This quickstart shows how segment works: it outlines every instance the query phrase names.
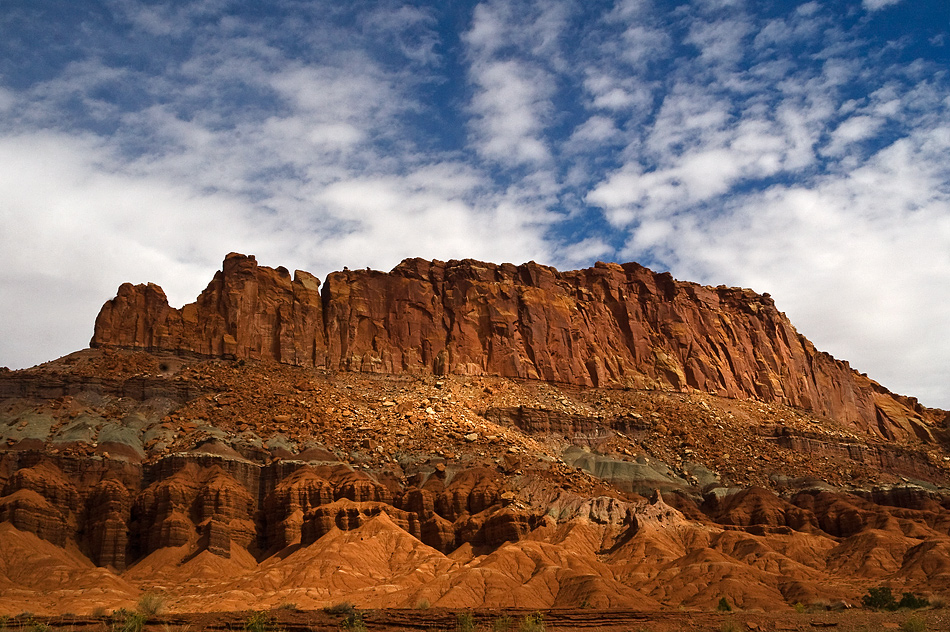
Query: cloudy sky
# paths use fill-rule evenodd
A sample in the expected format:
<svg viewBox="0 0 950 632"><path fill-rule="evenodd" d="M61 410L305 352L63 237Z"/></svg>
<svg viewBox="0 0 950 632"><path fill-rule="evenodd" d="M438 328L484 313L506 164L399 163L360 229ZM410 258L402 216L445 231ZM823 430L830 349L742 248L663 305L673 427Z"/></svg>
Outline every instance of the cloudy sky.
<svg viewBox="0 0 950 632"><path fill-rule="evenodd" d="M262 264L325 274L344 265L389 270L404 257L546 263L568 270L599 260L636 261L684 280L749 287L772 295L802 334L897 392L917 396L927 405L950 408L950 5L946 0L681 0L499 0L445 2L278 0L204 0L172 2L129 0L1 0L0 22L0 365L23 368L87 346L97 309L126 281L159 283L177 307L196 298L230 250L256 254Z"/></svg>

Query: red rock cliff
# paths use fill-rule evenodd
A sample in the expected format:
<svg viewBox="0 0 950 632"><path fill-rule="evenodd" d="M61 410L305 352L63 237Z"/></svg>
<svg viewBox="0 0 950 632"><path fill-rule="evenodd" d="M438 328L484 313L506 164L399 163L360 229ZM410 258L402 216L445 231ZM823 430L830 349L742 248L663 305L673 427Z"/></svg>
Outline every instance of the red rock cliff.
<svg viewBox="0 0 950 632"><path fill-rule="evenodd" d="M816 350L775 307L770 297L744 289L702 286L674 280L668 273L658 274L632 262L623 265L599 263L590 269L566 272L533 263L496 265L469 260L444 262L406 259L389 273L368 270L331 272L320 295L318 279L305 272L258 266L254 258L232 253L196 302L173 310L159 286L124 284L99 313L91 345L195 353L212 356L271 360L298 365L367 372L485 374L594 386L622 386L684 390L692 388L730 397L756 397L804 408L888 437L929 439L928 411L911 398L896 396L842 362Z"/></svg>

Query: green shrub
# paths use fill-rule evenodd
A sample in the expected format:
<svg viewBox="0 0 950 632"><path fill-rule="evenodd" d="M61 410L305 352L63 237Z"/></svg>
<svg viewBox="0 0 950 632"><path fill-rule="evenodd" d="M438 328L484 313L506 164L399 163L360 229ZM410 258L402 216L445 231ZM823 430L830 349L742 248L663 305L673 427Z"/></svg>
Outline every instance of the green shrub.
<svg viewBox="0 0 950 632"><path fill-rule="evenodd" d="M416 603L415 608L417 609L424 610L429 609L431 604L428 599L422 598Z"/></svg>
<svg viewBox="0 0 950 632"><path fill-rule="evenodd" d="M525 616L519 627L519 632L545 632L546 628L543 615L540 611L533 613Z"/></svg>
<svg viewBox="0 0 950 632"><path fill-rule="evenodd" d="M513 621L510 615L502 615L493 620L492 625L492 632L507 632L513 627Z"/></svg>
<svg viewBox="0 0 950 632"><path fill-rule="evenodd" d="M913 610L924 608L930 605L930 603L928 599L920 597L913 593L905 592L897 606L898 608L905 609L915 609Z"/></svg>
<svg viewBox="0 0 950 632"><path fill-rule="evenodd" d="M901 628L902 632L926 632L927 628L926 623L921 617L914 615L901 623Z"/></svg>
<svg viewBox="0 0 950 632"><path fill-rule="evenodd" d="M29 628L30 632L52 632L52 629L47 623L33 621Z"/></svg>
<svg viewBox="0 0 950 632"><path fill-rule="evenodd" d="M472 612L461 612L456 615L456 632L474 632L476 627L475 619Z"/></svg>
<svg viewBox="0 0 950 632"><path fill-rule="evenodd" d="M732 608L728 601L726 597L722 596L717 605L716 610L720 612L728 612L732 611Z"/></svg>
<svg viewBox="0 0 950 632"><path fill-rule="evenodd" d="M865 607L880 610L895 610L897 607L897 603L889 587L883 586L881 587L871 588L866 595L862 597L862 602Z"/></svg>
<svg viewBox="0 0 950 632"><path fill-rule="evenodd" d="M803 603L799 602L796 602L793 606L793 607L796 612L801 614L806 612L806 607Z"/></svg>

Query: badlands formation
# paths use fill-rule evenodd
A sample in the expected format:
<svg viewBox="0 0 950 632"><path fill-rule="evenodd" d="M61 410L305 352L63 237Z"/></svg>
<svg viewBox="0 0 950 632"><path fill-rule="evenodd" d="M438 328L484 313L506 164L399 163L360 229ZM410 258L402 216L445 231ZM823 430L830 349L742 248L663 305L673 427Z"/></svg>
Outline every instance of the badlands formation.
<svg viewBox="0 0 950 632"><path fill-rule="evenodd" d="M361 608L490 608L711 611L723 598L736 609L774 611L859 605L868 588L883 586L940 600L950 597L950 415L894 393L816 348L796 330L765 293L681 282L634 264L601 264L564 273L545 266L406 260L389 273L357 269L331 273L323 285L311 274L259 266L252 256L231 254L196 302L175 310L157 285L123 285L97 317L90 348L27 370L0 370L0 613L89 613L132 607L145 591L159 592L172 613L265 609L291 605L309 611L348 601Z"/></svg>

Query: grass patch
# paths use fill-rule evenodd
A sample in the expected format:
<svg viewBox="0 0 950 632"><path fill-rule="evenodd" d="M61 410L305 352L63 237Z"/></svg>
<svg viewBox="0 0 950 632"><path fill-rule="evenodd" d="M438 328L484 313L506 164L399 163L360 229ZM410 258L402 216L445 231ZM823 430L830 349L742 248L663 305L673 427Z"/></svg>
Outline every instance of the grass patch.
<svg viewBox="0 0 950 632"><path fill-rule="evenodd" d="M130 611L123 608L113 612L112 617L112 632L143 632L147 618L144 613Z"/></svg>
<svg viewBox="0 0 950 632"><path fill-rule="evenodd" d="M354 611L353 613L344 617L340 625L341 629L346 632L367 632L367 628L361 613L358 611Z"/></svg>
<svg viewBox="0 0 950 632"><path fill-rule="evenodd" d="M503 615L494 619L492 623L492 632L509 632L513 626L513 620L511 616L507 615Z"/></svg>
<svg viewBox="0 0 950 632"><path fill-rule="evenodd" d="M456 632L475 632L476 627L476 623L472 612L466 611L468 612L461 612L456 614Z"/></svg>
<svg viewBox="0 0 950 632"><path fill-rule="evenodd" d="M161 614L165 607L165 597L157 592L150 591L141 595L137 603L137 611L149 618Z"/></svg>
<svg viewBox="0 0 950 632"><path fill-rule="evenodd" d="M245 632L281 632L281 628L277 625L276 620L265 611L257 611L249 616L244 625Z"/></svg>
<svg viewBox="0 0 950 632"><path fill-rule="evenodd" d="M519 626L519 632L545 632L546 628L543 615L540 611L527 615L526 615Z"/></svg>
<svg viewBox="0 0 950 632"><path fill-rule="evenodd" d="M918 615L914 615L902 622L901 627L902 632L926 632L927 630L926 622Z"/></svg>

